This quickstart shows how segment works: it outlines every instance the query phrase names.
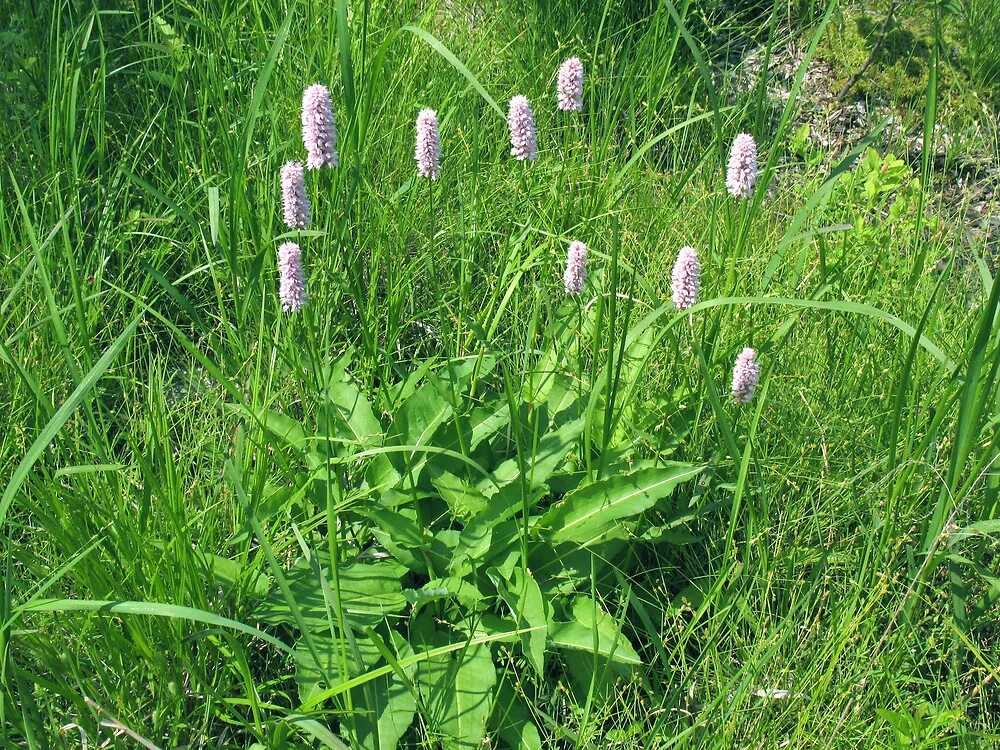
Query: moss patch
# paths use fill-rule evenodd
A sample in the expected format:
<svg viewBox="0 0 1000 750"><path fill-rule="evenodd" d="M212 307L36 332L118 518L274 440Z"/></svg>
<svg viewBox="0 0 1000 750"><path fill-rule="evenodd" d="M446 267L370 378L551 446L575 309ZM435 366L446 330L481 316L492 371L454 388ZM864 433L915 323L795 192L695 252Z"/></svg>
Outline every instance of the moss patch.
<svg viewBox="0 0 1000 750"><path fill-rule="evenodd" d="M911 105L925 98L929 75L931 52L934 41L934 18L929 10L907 2L897 3L895 17L885 41L862 79L853 89L856 96L887 100L898 105ZM838 11L832 19L818 49L818 55L834 66L834 88L838 92L864 63L881 35L887 3L880 3L876 10L849 9ZM939 68L939 92L955 86L955 75L950 66L941 64ZM951 29L944 28L945 50L949 49Z"/></svg>

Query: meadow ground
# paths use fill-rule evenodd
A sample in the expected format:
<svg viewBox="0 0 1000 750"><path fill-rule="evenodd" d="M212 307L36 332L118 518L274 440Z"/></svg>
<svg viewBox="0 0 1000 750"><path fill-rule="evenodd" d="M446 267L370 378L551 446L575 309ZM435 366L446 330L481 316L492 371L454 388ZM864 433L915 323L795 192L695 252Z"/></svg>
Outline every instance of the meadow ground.
<svg viewBox="0 0 1000 750"><path fill-rule="evenodd" d="M1000 9L990 0L863 3L610 0L372 0L162 0L6 2L2 49L0 215L0 434L2 561L0 596L0 747L421 748L994 748L1000 741L1000 505L996 205ZM318 81L331 89L339 166L305 173L312 222L304 231L284 226L278 175L284 162L305 159L299 119L303 88ZM750 198L733 198L725 188L730 145L740 131L757 139L760 171ZM309 303L294 314L280 309L277 248L287 241L301 246ZM413 122L425 106L439 115L442 164L436 181L416 175ZM511 159L506 107L516 93L529 97L537 127L537 160ZM696 248L701 268L697 305L677 312L671 298L672 268L681 246ZM556 108L556 70L572 55L584 63L583 111ZM734 359L746 346L755 348L761 377L747 404L729 397ZM562 277L572 240L589 247L583 294L567 295ZM860 81L838 95L875 49Z"/></svg>

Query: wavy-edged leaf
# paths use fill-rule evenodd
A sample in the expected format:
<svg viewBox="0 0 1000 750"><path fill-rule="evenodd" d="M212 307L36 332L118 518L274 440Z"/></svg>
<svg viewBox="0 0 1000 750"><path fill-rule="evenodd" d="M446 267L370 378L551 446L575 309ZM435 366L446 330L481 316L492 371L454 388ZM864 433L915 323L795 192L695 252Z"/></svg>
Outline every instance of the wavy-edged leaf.
<svg viewBox="0 0 1000 750"><path fill-rule="evenodd" d="M574 600L572 611L574 619L568 622L554 622L549 624L549 638L555 646L590 653L596 653L615 662L631 665L641 665L642 661L627 639L621 632L615 620L608 614L592 598L585 596L577 596Z"/></svg>
<svg viewBox="0 0 1000 750"><path fill-rule="evenodd" d="M431 730L439 735L444 750L474 750L480 748L486 735L487 720L491 712L492 694L496 679L496 671L489 647L481 644L470 644L465 648L428 658L421 662L417 670L417 683ZM431 618L419 618L412 628L411 637L425 649L439 648L449 643L448 635L435 629Z"/></svg>
<svg viewBox="0 0 1000 750"><path fill-rule="evenodd" d="M528 632L523 633L520 638L523 653L538 675L542 676L544 672L544 660L546 637L544 629L548 621L546 605L538 584L530 572L518 566L507 585L504 597L517 619L517 628L533 628Z"/></svg>
<svg viewBox="0 0 1000 750"><path fill-rule="evenodd" d="M361 628L378 623L387 616L401 612L407 603L402 591L401 579L407 570L397 562L386 559L372 563L356 562L341 564L338 571L340 597L346 620L354 627ZM329 631L327 601L322 588L322 582L305 558L296 562L286 575L289 590L308 628L313 632ZM261 604L258 616L264 622L296 625L288 604L281 595L273 595ZM318 553L320 564L324 570L329 570L329 557L323 553Z"/></svg>
<svg viewBox="0 0 1000 750"><path fill-rule="evenodd" d="M702 471L704 467L687 464L677 464L664 467L645 469L626 475L612 475L602 480L581 487L567 496L543 516L540 523L552 530L551 537L554 543L575 542L583 546L597 542L609 531L615 528L619 519L630 517L650 508L659 500L670 495L679 484L692 478Z"/></svg>
<svg viewBox="0 0 1000 750"><path fill-rule="evenodd" d="M354 703L357 711L354 721L357 728L359 745L366 750L394 750L398 745L399 741L412 722L416 711L416 701L410 690L397 675L384 675L373 681L367 694L360 689L356 690ZM369 696L374 699L374 703L368 703Z"/></svg>

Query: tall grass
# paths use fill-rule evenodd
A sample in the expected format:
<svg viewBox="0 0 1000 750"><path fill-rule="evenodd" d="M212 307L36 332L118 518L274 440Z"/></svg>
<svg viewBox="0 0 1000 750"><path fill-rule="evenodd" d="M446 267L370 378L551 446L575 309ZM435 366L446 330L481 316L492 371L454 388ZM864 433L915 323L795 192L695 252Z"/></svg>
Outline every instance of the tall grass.
<svg viewBox="0 0 1000 750"><path fill-rule="evenodd" d="M9 157L0 176L1 405L11 418L0 444L4 576L0 605L0 745L52 747L109 740L167 747L390 747L393 733L370 712L413 705L417 718L398 730L405 747L461 747L480 722L496 747L990 747L997 739L997 288L986 248L964 246L961 228L933 232L932 152L900 181L864 148L805 163L790 147L796 95L775 112L762 83L742 92L718 71L735 40L774 51L785 38L806 32L811 57L834 5L749 3L734 16L725 3L389 3L151 0L112 10L69 2L20 11L9 32L22 72L13 101L45 100L1 129ZM303 87L317 80L333 91L341 140L339 169L309 174L314 226L285 233L277 198L277 169L300 152L297 112ZM618 478L693 466L661 496L597 534L577 512L591 486L613 495ZM724 193L724 156L734 134L747 129L759 140L763 169L754 199L737 204ZM312 298L302 316L283 316L276 298L275 248L290 238L302 244ZM529 96L538 119L540 159L528 166L509 159L503 106L515 92ZM414 176L413 119L425 105L438 110L444 155L441 179L431 184ZM683 315L669 305L669 269L680 246L695 245L703 260L702 302ZM757 348L764 368L756 401L741 408L726 400L733 357L746 345ZM571 54L586 65L585 112L566 117L554 107L554 71ZM405 610L389 611L352 564L407 565ZM589 245L590 282L579 302L565 299L560 278L570 240ZM488 617L455 618L473 595L440 568L459 543L473 550L452 577L488 589ZM448 685L488 685L490 701L454 718ZM991 53L969 34L972 80L988 80ZM461 514L480 494L494 498L480 527ZM939 104L932 86L924 113L929 150ZM966 18L989 25L989 5L971 3ZM426 476L437 466L461 481L432 486ZM470 530L486 528L488 556ZM391 495L378 482L397 473Z"/></svg>

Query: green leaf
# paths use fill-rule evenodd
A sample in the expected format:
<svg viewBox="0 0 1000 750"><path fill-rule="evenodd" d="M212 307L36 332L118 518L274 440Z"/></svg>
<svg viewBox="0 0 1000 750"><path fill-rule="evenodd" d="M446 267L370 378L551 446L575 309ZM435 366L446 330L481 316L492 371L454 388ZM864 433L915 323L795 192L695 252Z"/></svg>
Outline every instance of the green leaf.
<svg viewBox="0 0 1000 750"><path fill-rule="evenodd" d="M460 73L464 76L491 108L499 114L501 118L505 118L506 114L489 94L475 76L454 54L429 32L419 27L408 25L401 28L420 37L444 58Z"/></svg>
<svg viewBox="0 0 1000 750"><path fill-rule="evenodd" d="M630 338L627 347L619 365L620 369L616 376L618 383L616 389L619 395L613 401L612 429L609 435L609 446L617 446L623 444L635 431L625 429L625 425L631 422L636 391L640 388L645 365L653 354L656 329L654 325L637 332L635 336ZM594 389L592 398L596 398L592 424L604 425L606 421L607 397L603 389ZM606 368L598 378L598 382L604 382L607 377Z"/></svg>
<svg viewBox="0 0 1000 750"><path fill-rule="evenodd" d="M437 470L432 473L431 482L448 505L452 513L459 518L468 518L474 516L486 507L488 500L480 491L459 477L447 471Z"/></svg>
<svg viewBox="0 0 1000 750"><path fill-rule="evenodd" d="M536 364L526 379L522 388L521 397L525 403L536 404L546 400L556 382L557 376L561 373L562 365L561 361L563 357L560 347L553 345Z"/></svg>
<svg viewBox="0 0 1000 750"><path fill-rule="evenodd" d="M433 537L412 518L402 513L376 508L371 509L357 508L358 513L375 521L377 526L372 532L382 545L394 555L398 561L414 572L431 575L429 564L435 568L445 569L451 557L451 553L441 540ZM405 512L413 515L412 509Z"/></svg>
<svg viewBox="0 0 1000 750"><path fill-rule="evenodd" d="M471 437L468 451L474 451L482 441L490 437L509 424L510 420L509 404L498 401L487 407L479 407L473 410L468 422Z"/></svg>
<svg viewBox="0 0 1000 750"><path fill-rule="evenodd" d="M331 430L331 434L356 443L365 449L381 443L383 427L375 415L370 404L355 384L345 380L331 385L327 392L327 405L333 407L328 414L335 422L336 430Z"/></svg>
<svg viewBox="0 0 1000 750"><path fill-rule="evenodd" d="M453 553L449 569L454 575L464 575L472 570L473 564L483 558L489 550L492 542L492 531L495 523L475 521L465 528L461 533L458 544Z"/></svg>
<svg viewBox="0 0 1000 750"><path fill-rule="evenodd" d="M357 731L359 745L366 750L393 750L412 722L416 712L416 702L413 694L397 675L383 675L372 682L367 692L360 688L354 689L354 703L357 712L354 721Z"/></svg>
<svg viewBox="0 0 1000 750"><path fill-rule="evenodd" d="M462 578L451 576L443 578L438 578L430 581L418 590L408 590L404 592L411 603L416 607L431 601L453 598L468 609L475 609L484 598L483 594L471 583Z"/></svg>
<svg viewBox="0 0 1000 750"><path fill-rule="evenodd" d="M451 415L453 410L440 391L436 382L432 382L429 375L429 380L416 390L403 404L398 411L395 422L399 433L404 439L405 444L420 446L428 444L436 428Z"/></svg>
<svg viewBox="0 0 1000 750"><path fill-rule="evenodd" d="M1000 534L1000 519L990 519L971 524L955 532L951 535L951 539L954 541L968 537L981 536L990 536Z"/></svg>
<svg viewBox="0 0 1000 750"><path fill-rule="evenodd" d="M619 663L633 665L641 665L642 661L624 635L620 633L617 623L592 598L585 596L576 596L573 606L573 620L568 622L554 622L549 625L549 637L554 645L558 647L591 653L596 651L599 655Z"/></svg>
<svg viewBox="0 0 1000 750"><path fill-rule="evenodd" d="M300 422L286 415L272 411L267 411L261 421L264 429L293 448L300 449L304 446L307 436L306 430ZM241 405L233 405L233 409L247 415L251 413Z"/></svg>
<svg viewBox="0 0 1000 750"><path fill-rule="evenodd" d="M515 614L517 629L540 628L522 633L520 639L523 653L538 675L542 677L544 670L544 658L546 639L545 628L547 621L547 612L540 588L530 572L519 567L514 569L512 579L507 586L504 598Z"/></svg>
<svg viewBox="0 0 1000 750"><path fill-rule="evenodd" d="M323 743L323 745L331 750L348 750L348 746L344 743L328 728L316 720L301 714L292 714L284 718L285 722L296 729L302 731ZM250 747L262 747L256 744Z"/></svg>
<svg viewBox="0 0 1000 750"><path fill-rule="evenodd" d="M369 402L352 382L344 380L330 386L327 395L327 408L321 409L320 420L329 419L330 423L320 425L333 435L356 445L358 451L379 446L383 440L383 426L375 415ZM377 454L372 458L365 475L369 486L385 490L398 484L400 476L387 454Z"/></svg>
<svg viewBox="0 0 1000 750"><path fill-rule="evenodd" d="M704 468L687 464L678 464L660 468L644 469L629 475L615 475L579 488L547 512L539 522L544 526L552 529L552 542L576 542L583 546L597 542L610 530L615 528L619 519L635 515L650 508L659 500L670 495L677 485L696 476Z"/></svg>
<svg viewBox="0 0 1000 750"><path fill-rule="evenodd" d="M244 561L234 560L210 553L202 553L203 558L217 580L231 590L239 584L246 585L243 579L248 564ZM249 590L260 598L266 596L270 587L270 582L262 572L256 571L249 583Z"/></svg>
<svg viewBox="0 0 1000 750"><path fill-rule="evenodd" d="M474 644L449 653L430 657L421 662L417 670L417 682L431 731L440 736L442 747L446 750L475 750L481 748L486 734L486 723L491 711L492 690L496 680L496 672L489 647L483 644ZM425 650L450 645L446 634L436 630L430 618L420 618L414 623L411 643L415 640Z"/></svg>
<svg viewBox="0 0 1000 750"><path fill-rule="evenodd" d="M142 318L140 313L129 323L76 387L72 393L60 407L37 436L11 476L0 499L0 529L2 529L6 515L18 491L34 465L69 418L125 347Z"/></svg>
<svg viewBox="0 0 1000 750"><path fill-rule="evenodd" d="M395 417L395 438L402 444L411 446L422 447L429 445L436 430L442 424L453 414L453 408L443 396L435 379L429 375L427 381L420 387L402 404ZM407 463L408 482L416 482L420 471L427 461L427 455L421 452L417 460L417 451L409 452Z"/></svg>
<svg viewBox="0 0 1000 750"><path fill-rule="evenodd" d="M356 677L377 663L380 655L375 645L366 638L356 639L358 654L354 653L344 638L338 636L335 640L328 629L312 634L313 645L320 660L318 663L302 639L295 645L295 677L299 692L299 701L306 701L349 677ZM359 655L362 664L357 664ZM344 664L347 668L345 677Z"/></svg>
<svg viewBox="0 0 1000 750"><path fill-rule="evenodd" d="M556 430L548 432L539 439L536 448L525 460L525 473L531 486L537 486L545 483L565 459L567 454L583 432L585 421L581 418L570 421ZM494 475L497 485L504 485L514 482L520 475L520 467L517 458L510 458L495 469ZM492 494L496 490L484 480L479 488L487 494Z"/></svg>
<svg viewBox="0 0 1000 750"><path fill-rule="evenodd" d="M489 501L489 505L465 526L453 553L449 570L456 575L465 575L468 565L485 559L493 546L494 530L498 525L505 522L523 508L525 504L522 495L523 487L518 483L511 483L504 487ZM545 488L528 489L527 505L529 510L543 497L547 494Z"/></svg>
<svg viewBox="0 0 1000 750"><path fill-rule="evenodd" d="M385 617L402 611L408 602L402 592L401 579L407 569L395 561L384 560L372 563L356 562L339 565L339 592L346 620L357 629L378 623ZM308 562L304 558L297 561L287 573L287 580L291 594L299 608L308 628L315 633L329 632L327 605L320 578L316 576ZM258 616L265 622L295 625L289 607L280 594L272 594L259 608ZM325 571L329 571L329 556L319 552L319 563Z"/></svg>
<svg viewBox="0 0 1000 750"><path fill-rule="evenodd" d="M523 698L516 693L508 679L503 679L498 687L494 700L494 708L490 723L491 727L512 750L541 750L542 745L540 736L529 709Z"/></svg>
<svg viewBox="0 0 1000 750"><path fill-rule="evenodd" d="M117 615L130 614L162 617L200 623L218 627L230 628L256 638L275 647L288 654L294 654L294 649L267 633L251 626L218 615L214 613L185 606L155 602L65 599L52 599L48 600L36 600L25 606L16 608L14 613L29 612L95 612L106 615Z"/></svg>

